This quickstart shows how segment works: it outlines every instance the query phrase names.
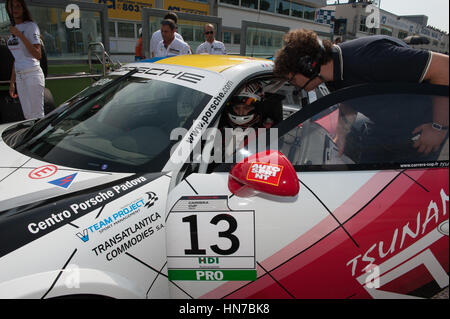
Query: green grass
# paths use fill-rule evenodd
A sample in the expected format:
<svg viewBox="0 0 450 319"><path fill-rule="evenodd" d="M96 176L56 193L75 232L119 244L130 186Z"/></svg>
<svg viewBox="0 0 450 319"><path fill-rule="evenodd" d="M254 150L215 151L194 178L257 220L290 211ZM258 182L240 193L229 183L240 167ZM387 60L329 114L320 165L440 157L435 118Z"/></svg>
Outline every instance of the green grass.
<svg viewBox="0 0 450 319"><path fill-rule="evenodd" d="M58 106L81 91L88 86L92 85L92 80L88 78L78 79L54 80L46 80L46 86L51 92L53 96L56 106ZM89 66L86 64L73 64L69 65L49 65L48 70L48 76L61 75L72 75L79 72L84 72L89 73ZM102 74L101 66L95 64L92 72ZM9 89L8 85L1 85L0 90L7 90Z"/></svg>
<svg viewBox="0 0 450 319"><path fill-rule="evenodd" d="M56 106L58 106L91 84L93 80L86 78L88 79L77 79L55 80L46 80L46 86L51 92L53 96ZM49 76L58 75L71 75L75 73L82 72L89 72L89 68L87 64L86 65L78 64L72 65L49 65L48 70ZM98 70L98 73L101 73L100 67L98 65L94 65L94 70Z"/></svg>

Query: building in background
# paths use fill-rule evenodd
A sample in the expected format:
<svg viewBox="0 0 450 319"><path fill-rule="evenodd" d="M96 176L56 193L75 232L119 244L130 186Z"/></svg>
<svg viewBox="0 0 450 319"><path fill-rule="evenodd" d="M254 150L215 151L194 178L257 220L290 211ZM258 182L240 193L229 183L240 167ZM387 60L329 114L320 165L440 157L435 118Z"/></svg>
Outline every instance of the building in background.
<svg viewBox="0 0 450 319"><path fill-rule="evenodd" d="M215 2L213 14L222 18L223 30L223 41L227 47L228 52L259 56L268 56L273 55L276 50L282 46L282 37L287 30L303 28L313 30L318 33L321 38L326 39L332 39L332 33L328 24L316 22L316 11L320 8L326 6L326 0L218 0ZM240 45L242 36L241 32L243 21L249 24L245 34L246 48L245 52L240 52Z"/></svg>
<svg viewBox="0 0 450 319"><path fill-rule="evenodd" d="M430 39L430 43L425 45L414 45L414 47L445 53L449 52L449 45L448 34L435 29L427 25L429 19L424 15L408 16L398 16L384 10L380 9L379 26L373 28L367 27L367 20L370 15L367 8L370 4L379 8L380 0L351 0L347 3L327 6L327 0L135 0L84 0L108 5L110 47L111 53L122 54L128 54L136 41L141 23L140 12L143 7L172 10L179 12L213 16L222 18L222 34L217 35L218 39L224 42L229 53L259 56L270 56L282 45L282 37L287 30L301 28L310 29L318 33L321 38L332 40L337 37L341 37L345 40L376 34L385 34L403 39L411 35L420 35ZM193 50L204 41L203 30L203 23L192 21L180 21L178 31L191 46ZM151 33L159 28L159 19L153 19L150 24ZM241 40L246 42L246 52L241 52ZM247 26L245 34L240 33L244 22Z"/></svg>
<svg viewBox="0 0 450 319"><path fill-rule="evenodd" d="M113 54L125 54L129 53L137 38L137 33L142 24L140 14L143 7L170 10L178 12L213 16L222 18L222 34L217 35L217 39L223 41L229 54L241 54L241 30L244 20L249 26L243 40L246 41L247 47L245 54L257 56L271 56L282 44L282 37L286 30L300 28L312 29L322 37L328 39L332 38L329 25L316 21L316 10L326 5L326 0L136 0L84 0L108 5L110 49ZM198 45L204 42L203 28L204 22L186 21L181 20L178 24L178 31L189 44L194 51ZM150 34L159 28L160 19L150 19Z"/></svg>
<svg viewBox="0 0 450 319"><path fill-rule="evenodd" d="M317 23L326 24L330 26L330 32L334 34L335 22L335 15L336 11L331 9L322 8L317 10L316 11L316 16L315 20Z"/></svg>
<svg viewBox="0 0 450 319"><path fill-rule="evenodd" d="M134 49L138 36L138 31L144 24L148 25L147 36L160 28L161 15L153 13L143 22L143 13L157 9L172 10L180 13L178 24L178 31L195 52L197 46L204 42L203 27L206 19L214 20L221 26L216 38L224 43L229 54L236 54L265 57L272 56L282 45L282 37L288 30L303 28L315 31L323 39L333 40L337 37L341 37L345 40L376 34L386 34L402 39L412 35L420 35L430 40L427 45L414 45L414 47L445 53L449 52L448 34L428 26L428 18L422 15L410 16L399 16L380 9L378 19L379 25L373 28L367 23L371 18L370 8L372 1L364 0L354 0L344 4L339 3L327 6L327 0L77 0L25 0L41 30L51 63L58 60L86 60L90 42L102 42L107 50L115 59L124 62L134 61ZM79 4L81 24L80 28L69 28L65 21L69 14L65 9L70 4ZM0 0L0 32L8 34L9 21L4 8L5 0Z"/></svg>
<svg viewBox="0 0 450 319"><path fill-rule="evenodd" d="M65 1L57 2L50 0L26 0L27 5L31 13L32 18L38 25L41 33L41 37L44 43L49 60L53 61L58 60L76 60L87 55L88 48L88 44L92 42L105 42L106 38L101 23L102 7L88 3L80 9L79 27L72 27L66 23L67 18L70 18L70 11L66 12L67 5L73 2ZM6 12L5 4L6 0L0 0L0 37L4 38L9 36L9 31L10 21Z"/></svg>
<svg viewBox="0 0 450 319"><path fill-rule="evenodd" d="M428 17L423 15L401 16L379 9L379 25L374 26L374 11L371 5L371 1L363 0L359 1L350 1L349 3L332 5L321 9L327 11L334 11L334 37L340 36L345 40L349 40L366 36L380 34L392 36L402 40L410 36L420 36L428 39L429 44L410 45L413 47L448 54L449 50L449 34L428 25Z"/></svg>

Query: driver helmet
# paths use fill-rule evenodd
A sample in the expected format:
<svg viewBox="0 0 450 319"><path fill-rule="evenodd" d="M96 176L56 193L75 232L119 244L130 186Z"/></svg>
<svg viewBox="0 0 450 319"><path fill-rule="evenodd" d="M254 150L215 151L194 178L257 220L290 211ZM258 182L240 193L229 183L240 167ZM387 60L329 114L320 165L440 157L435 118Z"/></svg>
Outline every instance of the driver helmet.
<svg viewBox="0 0 450 319"><path fill-rule="evenodd" d="M234 125L241 126L247 126L252 124L258 119L256 107L258 102L262 101L263 93L262 86L258 83L254 83L250 84L247 84L238 94L231 98L230 102L228 102L227 107L228 118L230 122ZM247 114L242 115L235 112L234 107L240 104L246 105L248 110Z"/></svg>

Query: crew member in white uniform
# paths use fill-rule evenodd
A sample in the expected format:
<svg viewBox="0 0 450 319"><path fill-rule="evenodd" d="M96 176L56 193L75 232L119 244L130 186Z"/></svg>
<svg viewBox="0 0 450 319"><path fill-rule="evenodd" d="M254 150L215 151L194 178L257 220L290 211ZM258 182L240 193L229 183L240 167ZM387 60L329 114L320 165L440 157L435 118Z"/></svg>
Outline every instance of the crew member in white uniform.
<svg viewBox="0 0 450 319"><path fill-rule="evenodd" d="M156 50L159 43L163 39L161 34L161 30L156 30L152 35L150 42L150 56L155 58L156 54ZM177 15L173 12L169 12L164 16L164 20L166 19L170 19L174 21L176 26L178 18ZM175 37L180 40L184 41L183 37L177 32L175 30Z"/></svg>
<svg viewBox="0 0 450 319"><path fill-rule="evenodd" d="M211 24L206 24L204 27L204 31L205 39L206 41L199 46L196 51L197 54L207 54L224 55L226 54L226 50L224 45L222 42L215 40L215 29L213 25Z"/></svg>
<svg viewBox="0 0 450 319"><path fill-rule="evenodd" d="M161 57L181 55L186 55L191 54L191 51L189 45L183 41L179 40L180 39L175 38L175 30L176 26L173 20L167 19L162 21L161 26L161 32L163 39L159 43L156 50L155 55L157 57Z"/></svg>
<svg viewBox="0 0 450 319"><path fill-rule="evenodd" d="M45 78L42 70L40 66L41 52L40 32L37 24L33 22L30 14L24 0L7 0L6 5L8 13L14 19L15 25L10 27L11 36L8 40L8 47L14 58L14 63L11 74L9 93L12 98L19 98L25 119L44 118L44 98ZM17 95L15 92L15 87L17 90Z"/></svg>

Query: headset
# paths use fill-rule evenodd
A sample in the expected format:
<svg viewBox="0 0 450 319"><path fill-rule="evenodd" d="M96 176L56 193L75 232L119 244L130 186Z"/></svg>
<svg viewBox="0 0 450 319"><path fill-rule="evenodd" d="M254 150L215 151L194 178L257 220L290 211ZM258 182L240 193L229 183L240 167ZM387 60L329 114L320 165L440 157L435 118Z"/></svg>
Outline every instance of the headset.
<svg viewBox="0 0 450 319"><path fill-rule="evenodd" d="M319 50L318 54L313 57L307 55L300 57L297 63L295 70L299 73L303 75L311 80L315 78L320 75L320 72L322 64L322 60L325 55L326 51L321 39L318 37Z"/></svg>

